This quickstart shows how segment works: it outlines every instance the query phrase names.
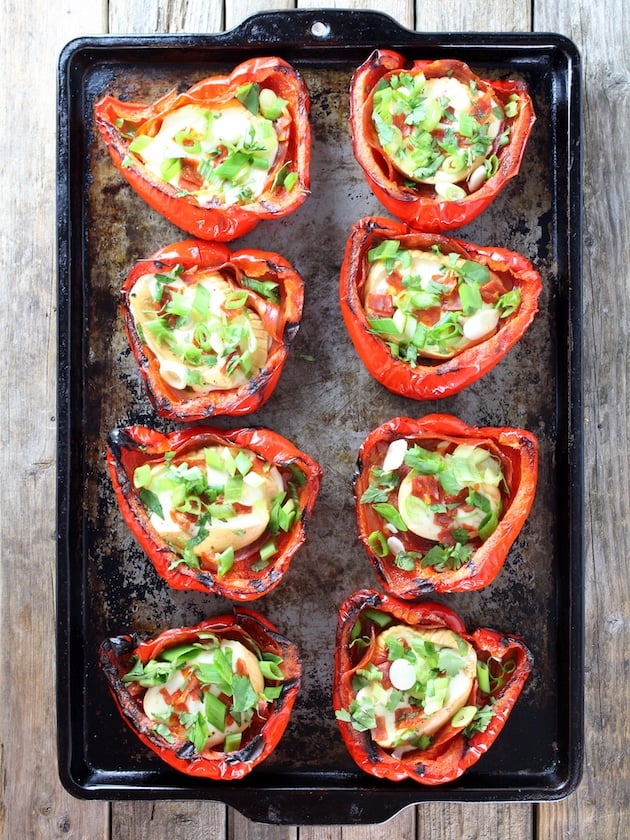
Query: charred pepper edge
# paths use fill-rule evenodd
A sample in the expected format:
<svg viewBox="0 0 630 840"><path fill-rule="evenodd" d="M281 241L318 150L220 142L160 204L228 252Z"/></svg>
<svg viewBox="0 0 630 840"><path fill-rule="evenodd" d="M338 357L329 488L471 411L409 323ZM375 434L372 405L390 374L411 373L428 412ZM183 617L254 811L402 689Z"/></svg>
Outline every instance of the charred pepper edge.
<svg viewBox="0 0 630 840"><path fill-rule="evenodd" d="M300 73L283 59L273 56L250 59L241 63L228 75L207 77L192 85L182 95L173 90L149 104L124 102L112 96L105 96L96 103L94 110L96 124L114 165L124 179L147 204L171 222L194 236L209 240L230 241L248 233L263 219L281 218L297 210L310 194L310 172L311 134L309 117L310 95ZM125 164L129 143L115 126L114 115L143 122L169 110L197 95L205 95L224 96L227 91L237 91L246 81L276 85L287 98L292 128L287 156L294 164L298 178L296 186L288 193L282 190L279 197L270 198L271 187L254 204L203 208L190 196L179 197L173 188L164 182L149 179L140 167Z"/></svg>
<svg viewBox="0 0 630 840"><path fill-rule="evenodd" d="M394 393L417 400L442 398L453 395L474 383L495 367L523 337L531 325L538 311L538 299L542 291L542 278L530 262L520 254L497 247L480 246L443 234L415 230L401 222L379 217L365 217L354 224L347 240L339 280L339 295L342 317L355 350L371 375L382 385ZM404 236L413 248L413 237L451 248L467 254L469 259L480 262L494 270L509 273L521 291L522 299L519 307L492 336L462 351L450 359L411 366L406 361L394 358L383 338L373 333L370 329L360 297L359 286L364 276L365 256L373 241L388 238L400 241Z"/></svg>
<svg viewBox="0 0 630 840"><path fill-rule="evenodd" d="M411 600L433 593L477 591L490 585L496 578L506 562L509 552L527 520L535 498L538 470L538 443L536 437L528 430L505 427L481 427L469 426L454 415L430 414L416 420L408 417L395 417L372 430L361 444L353 478L353 489L358 537L384 589L394 597ZM415 570L413 576L397 568L391 559L379 557L370 546L363 507L359 499L364 488L359 486L371 465L368 457L376 445L402 437L412 440L432 439L492 440L503 455L503 465L509 464L511 475L507 480L509 491L509 502L504 509L496 529L463 566L456 570L437 572L431 567L422 568L422 576Z"/></svg>
<svg viewBox="0 0 630 840"><path fill-rule="evenodd" d="M107 465L120 513L137 542L147 555L158 575L174 589L193 590L218 594L236 601L252 601L268 593L280 583L287 572L295 555L306 540L309 522L320 488L323 471L319 464L296 448L291 442L271 430L256 427L222 430L211 427L191 427L166 434L144 426L132 426L110 430L106 450ZM298 471L303 479L298 498L300 515L295 519L276 555L265 568L245 578L239 576L237 564L222 577L209 571L197 570L180 563L171 566L179 557L159 537L148 523L147 511L135 492L125 461L125 453L135 453L141 461L173 450L183 452L201 447L209 441L221 445L245 447L276 466ZM267 453L270 446L273 454Z"/></svg>
<svg viewBox="0 0 630 840"><path fill-rule="evenodd" d="M240 416L254 412L269 400L278 383L287 360L291 346L300 328L304 299L304 283L298 271L279 254L253 249L230 250L224 243L210 243L204 240L183 240L163 247L149 257L138 260L129 272L120 292L120 301L127 338L148 396L159 416L186 423L207 420L215 415ZM278 306L281 338L271 337L271 348L266 364L259 373L242 386L222 391L212 391L208 394L177 394L162 379L159 373L157 358L138 333L129 305L128 296L134 284L142 274L159 272L170 269L179 264L188 270L196 267L220 271L233 265L239 268L241 264L268 265L283 290Z"/></svg>
<svg viewBox="0 0 630 840"><path fill-rule="evenodd" d="M243 778L274 751L285 732L301 683L301 662L297 646L279 631L268 619L250 609L235 607L232 614L207 619L192 627L172 628L142 642L136 633L112 637L101 642L98 653L98 662L116 706L123 720L143 743L163 760L180 772L209 779L226 780ZM122 660L138 651L154 650L164 638L176 645L183 636L187 639L204 632L232 631L235 627L263 652L281 651L286 674L279 697L267 704L271 713L262 726L242 747L231 753L214 750L211 757L204 757L197 752L191 742L175 747L153 733L146 717L139 709L122 680L123 673ZM167 642L164 649L171 645Z"/></svg>
<svg viewBox="0 0 630 840"><path fill-rule="evenodd" d="M533 668L533 656L524 641L518 635L502 633L488 628L480 628L468 633L461 617L447 606L429 601L410 604L374 590L365 589L352 593L339 608L336 637L333 683L333 707L336 712L346 706L351 692L347 692L343 684L343 674L352 667L347 642L352 628L365 609L377 609L390 614L397 620L409 625L444 626L463 636L479 652L513 651L516 661L514 668L499 691L495 693L494 713L485 731L476 733L467 739L461 731L446 743L445 747L422 760L420 755L409 758L396 759L372 740L368 731L358 732L348 722L337 720L337 724L347 749L353 759L360 768L369 774L395 782L410 779L425 785L438 785L454 781L476 762L492 745L505 725ZM423 619L413 622L414 616Z"/></svg>

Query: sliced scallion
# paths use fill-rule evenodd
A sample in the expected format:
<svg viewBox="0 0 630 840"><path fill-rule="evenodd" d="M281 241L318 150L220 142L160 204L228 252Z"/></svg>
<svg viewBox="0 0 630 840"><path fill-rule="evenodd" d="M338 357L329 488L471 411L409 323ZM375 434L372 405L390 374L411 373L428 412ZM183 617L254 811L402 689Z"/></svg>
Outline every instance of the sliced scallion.
<svg viewBox="0 0 630 840"><path fill-rule="evenodd" d="M230 546L217 556L217 576L221 577L228 573L233 567L235 556L234 548Z"/></svg>

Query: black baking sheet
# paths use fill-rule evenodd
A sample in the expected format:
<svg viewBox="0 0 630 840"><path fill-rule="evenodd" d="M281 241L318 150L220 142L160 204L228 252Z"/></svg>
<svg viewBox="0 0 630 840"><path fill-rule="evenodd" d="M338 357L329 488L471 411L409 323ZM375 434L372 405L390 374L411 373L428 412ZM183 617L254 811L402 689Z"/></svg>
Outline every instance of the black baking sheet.
<svg viewBox="0 0 630 840"><path fill-rule="evenodd" d="M226 34L81 38L66 46L59 61L58 228L59 329L58 596L57 630L59 774L66 788L78 797L106 799L204 799L225 802L256 821L287 824L370 823L385 820L407 805L427 801L529 801L561 798L577 786L582 766L583 611L580 320L580 60L572 43L554 34L430 34L408 31L380 13L345 11L263 12ZM92 105L105 93L148 103L173 87L183 88L210 74L227 72L247 57L277 53L303 73L312 96L312 195L298 211L284 220L264 222L237 244L278 251L293 263L305 280L306 300L302 325L277 390L265 407L244 420L216 419L216 426L263 425L280 432L321 463L326 473L306 542L277 590L252 604L299 644L303 659L304 683L288 729L274 755L239 783L200 781L174 772L141 745L119 717L95 660L102 639L130 631L146 636L223 612L231 606L219 597L172 591L159 579L121 520L106 473L103 448L110 428L135 423L174 428L156 417L148 402L126 342L118 309L118 290L135 260L187 236L146 207L116 172L93 124ZM357 769L340 740L331 706L332 651L338 606L354 590L378 583L356 536L351 485L358 447L371 428L398 414L416 417L435 411L451 412L470 424L522 426L537 434L540 444L540 479L533 511L496 581L483 592L437 597L460 612L470 629L482 624L522 635L534 653L535 669L504 731L490 751L457 782L436 788L377 780ZM537 265L545 281L538 317L524 338L491 373L458 395L431 403L395 397L371 378L355 355L340 318L336 285L345 241L353 222L366 215L388 215L370 193L350 150L347 93L352 72L377 47L389 47L413 59L451 57L466 61L481 77L518 77L528 82L538 117L519 174L481 217L453 235L522 252Z"/></svg>

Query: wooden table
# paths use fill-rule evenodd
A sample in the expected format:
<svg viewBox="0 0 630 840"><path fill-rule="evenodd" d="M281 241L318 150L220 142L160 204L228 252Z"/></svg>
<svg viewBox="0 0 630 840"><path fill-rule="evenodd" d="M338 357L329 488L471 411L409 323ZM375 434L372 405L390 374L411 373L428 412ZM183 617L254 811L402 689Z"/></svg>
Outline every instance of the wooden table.
<svg viewBox="0 0 630 840"><path fill-rule="evenodd" d="M402 0L317 3L285 0L179 0L34 2L27 8L2 0L2 151L0 156L5 192L0 251L5 265L1 287L3 387L0 510L0 623L2 662L0 833L5 840L58 837L167 840L202 838L430 838L521 840L564 837L615 840L627 837L630 812L630 534L628 350L630 249L628 220L630 155L628 137L630 16L624 0L552 0L485 2L481 0L446 0L432 4ZM542 804L423 805L404 811L386 825L362 827L277 827L251 823L222 805L203 802L134 802L113 804L74 800L59 784L56 767L54 694L56 369L55 184L55 79L57 58L62 46L75 36L100 33L217 32L233 26L254 11L295 7L375 8L420 31L533 31L562 33L574 41L582 53L584 77L584 371L586 515L586 756L583 781L577 792L561 802Z"/></svg>

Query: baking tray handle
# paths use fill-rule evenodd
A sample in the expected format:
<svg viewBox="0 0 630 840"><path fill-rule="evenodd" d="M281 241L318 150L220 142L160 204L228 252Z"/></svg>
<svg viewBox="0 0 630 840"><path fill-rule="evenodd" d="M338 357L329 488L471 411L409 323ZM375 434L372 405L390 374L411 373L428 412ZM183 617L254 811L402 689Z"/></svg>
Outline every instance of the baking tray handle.
<svg viewBox="0 0 630 840"><path fill-rule="evenodd" d="M369 41L376 43L389 44L396 42L402 35L410 33L390 16L380 12L363 10L305 10L297 10L264 11L249 17L233 29L226 33L229 39L239 43L293 43L301 48L310 46L351 45Z"/></svg>

